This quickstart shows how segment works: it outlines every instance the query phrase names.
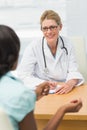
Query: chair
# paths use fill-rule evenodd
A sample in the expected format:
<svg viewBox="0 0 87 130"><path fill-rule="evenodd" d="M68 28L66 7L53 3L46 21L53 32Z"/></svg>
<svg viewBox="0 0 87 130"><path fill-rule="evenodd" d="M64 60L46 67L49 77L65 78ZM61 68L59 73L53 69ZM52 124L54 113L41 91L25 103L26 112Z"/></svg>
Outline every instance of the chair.
<svg viewBox="0 0 87 130"><path fill-rule="evenodd" d="M72 41L75 48L76 54L77 62L79 66L79 70L82 74L84 76L86 83L87 81L87 61L86 52L86 48L85 41L83 37L70 37L71 42Z"/></svg>
<svg viewBox="0 0 87 130"><path fill-rule="evenodd" d="M3 109L1 107L0 110L0 130L14 130L12 125L7 115Z"/></svg>

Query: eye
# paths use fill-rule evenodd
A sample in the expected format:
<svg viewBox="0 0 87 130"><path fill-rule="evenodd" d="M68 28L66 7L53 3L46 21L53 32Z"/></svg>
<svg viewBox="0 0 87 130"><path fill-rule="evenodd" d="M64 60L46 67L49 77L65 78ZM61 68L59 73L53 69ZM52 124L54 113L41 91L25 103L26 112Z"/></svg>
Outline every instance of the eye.
<svg viewBox="0 0 87 130"><path fill-rule="evenodd" d="M48 27L43 27L40 29L44 32L47 32L49 28L51 31L55 31L55 29L59 26L53 25Z"/></svg>
<svg viewBox="0 0 87 130"><path fill-rule="evenodd" d="M52 30L58 27L56 26L50 26L49 29Z"/></svg>
<svg viewBox="0 0 87 130"><path fill-rule="evenodd" d="M42 29L43 31L47 31L48 29L48 27L43 27Z"/></svg>

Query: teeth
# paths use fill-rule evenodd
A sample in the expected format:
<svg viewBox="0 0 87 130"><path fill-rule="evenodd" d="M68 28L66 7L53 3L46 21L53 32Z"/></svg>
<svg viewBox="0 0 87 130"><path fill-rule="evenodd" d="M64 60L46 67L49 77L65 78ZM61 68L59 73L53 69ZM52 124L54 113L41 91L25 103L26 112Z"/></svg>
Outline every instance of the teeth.
<svg viewBox="0 0 87 130"><path fill-rule="evenodd" d="M53 38L55 36L52 35L50 35L46 37L50 38Z"/></svg>

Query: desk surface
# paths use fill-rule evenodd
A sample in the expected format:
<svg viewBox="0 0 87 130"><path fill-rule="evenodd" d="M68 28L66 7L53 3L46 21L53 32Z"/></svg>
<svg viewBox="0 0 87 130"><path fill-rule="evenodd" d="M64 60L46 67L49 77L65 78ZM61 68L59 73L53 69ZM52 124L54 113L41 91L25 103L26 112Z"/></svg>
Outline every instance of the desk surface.
<svg viewBox="0 0 87 130"><path fill-rule="evenodd" d="M70 93L61 95L51 94L50 94L46 96L45 96L38 101L36 102L35 113L35 118L38 119L50 119L55 113L59 107L71 101L71 100L81 98L83 103L83 106L79 112L75 113L69 113L65 114L64 118L62 119L65 120L87 120L87 84L84 84L84 85L74 88Z"/></svg>

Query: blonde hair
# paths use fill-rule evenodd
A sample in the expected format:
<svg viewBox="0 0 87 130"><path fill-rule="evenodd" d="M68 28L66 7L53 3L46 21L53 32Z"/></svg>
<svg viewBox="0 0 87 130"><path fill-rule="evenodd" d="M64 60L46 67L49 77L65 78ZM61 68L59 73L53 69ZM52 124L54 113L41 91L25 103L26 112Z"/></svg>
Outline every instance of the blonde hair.
<svg viewBox="0 0 87 130"><path fill-rule="evenodd" d="M40 21L41 26L42 24L42 22L46 19L50 19L55 20L55 21L58 25L62 24L60 16L58 15L59 14L52 10L46 10L46 12L45 10L41 16Z"/></svg>

